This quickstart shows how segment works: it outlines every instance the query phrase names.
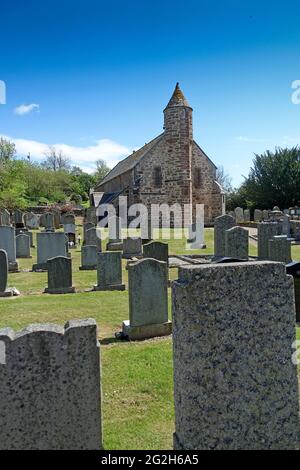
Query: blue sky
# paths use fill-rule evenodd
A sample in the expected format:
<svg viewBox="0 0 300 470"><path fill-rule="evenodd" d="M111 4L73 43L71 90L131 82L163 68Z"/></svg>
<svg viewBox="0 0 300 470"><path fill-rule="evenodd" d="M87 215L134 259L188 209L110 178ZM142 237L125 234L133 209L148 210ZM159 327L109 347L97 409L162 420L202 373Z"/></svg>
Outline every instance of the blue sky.
<svg viewBox="0 0 300 470"><path fill-rule="evenodd" d="M300 144L300 106L292 103L292 82L300 79L300 3L295 1L241 1L227 0L215 2L199 0L173 1L124 1L78 0L10 1L1 1L0 58L0 80L5 81L7 90L6 105L0 105L0 134L15 139L20 154L30 151L34 159L43 159L47 145L59 145L75 162L91 172L95 159L104 158L111 167L130 151L139 147L161 132L163 123L163 110L169 99L177 80L194 110L194 138L218 166L222 165L232 177L234 185L238 185L248 173L253 154L279 146Z"/></svg>

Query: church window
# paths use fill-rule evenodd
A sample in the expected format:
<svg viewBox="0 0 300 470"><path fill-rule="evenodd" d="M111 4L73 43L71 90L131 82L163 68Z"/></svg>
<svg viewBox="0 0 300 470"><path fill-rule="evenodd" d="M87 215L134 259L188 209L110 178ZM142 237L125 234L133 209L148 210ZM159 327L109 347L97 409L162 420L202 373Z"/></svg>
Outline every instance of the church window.
<svg viewBox="0 0 300 470"><path fill-rule="evenodd" d="M158 166L154 168L153 177L154 181L154 185L156 188L160 188L162 185L162 174L161 167Z"/></svg>
<svg viewBox="0 0 300 470"><path fill-rule="evenodd" d="M196 188L200 188L201 186L201 169L198 167L197 166L194 170L194 187Z"/></svg>

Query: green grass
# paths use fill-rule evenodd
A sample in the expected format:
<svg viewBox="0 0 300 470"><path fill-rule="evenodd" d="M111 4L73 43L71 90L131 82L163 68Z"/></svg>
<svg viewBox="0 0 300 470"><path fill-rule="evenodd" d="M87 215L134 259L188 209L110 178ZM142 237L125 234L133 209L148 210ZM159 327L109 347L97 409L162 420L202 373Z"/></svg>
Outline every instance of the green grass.
<svg viewBox="0 0 300 470"><path fill-rule="evenodd" d="M0 327L10 326L17 331L31 323L56 323L63 324L70 319L81 318L93 318L97 321L101 343L103 390L104 443L106 449L171 449L174 424L172 362L172 345L171 338L165 338L133 343L116 342L115 335L121 328L122 321L128 318L128 292L87 292L96 282L96 271L79 271L80 261L80 249L72 250L73 283L78 293L66 295L48 295L42 293L47 283L47 273L23 272L29 270L36 261L36 249L32 249L32 259L19 260L21 273L9 274L9 287L16 286L21 292L21 297L0 300ZM189 251L185 249L185 240L175 239L168 241L170 254L213 254L213 229L209 228L205 230L206 249ZM300 247L293 247L293 258L300 260ZM123 281L127 284L126 262L123 260ZM177 279L177 269L170 269L170 279ZM250 255L256 255L256 247L250 243ZM300 340L300 328L297 333Z"/></svg>

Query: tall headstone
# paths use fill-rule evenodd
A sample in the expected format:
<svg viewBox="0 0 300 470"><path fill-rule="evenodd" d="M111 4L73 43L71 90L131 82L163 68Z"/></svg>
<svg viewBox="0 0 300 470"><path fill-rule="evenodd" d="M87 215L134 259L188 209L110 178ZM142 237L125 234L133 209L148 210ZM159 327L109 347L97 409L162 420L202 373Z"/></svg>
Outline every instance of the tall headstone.
<svg viewBox="0 0 300 470"><path fill-rule="evenodd" d="M129 320L123 322L123 327L122 331L123 335L131 340L141 339L171 334L172 324L168 320L168 297L167 293L168 277L167 263L152 259L144 259L129 265L128 268L129 312Z"/></svg>
<svg viewBox="0 0 300 470"><path fill-rule="evenodd" d="M179 268L179 280L173 283L173 345L175 412L175 425L174 446L176 450L293 449L299 447L299 400L297 366L291 361L292 345L296 339L293 279L285 274L285 265L266 261L216 265L188 266Z"/></svg>
<svg viewBox="0 0 300 470"><path fill-rule="evenodd" d="M97 221L96 208L92 206L86 209L86 213L85 222L89 222L93 224L94 226L97 225L98 219Z"/></svg>
<svg viewBox="0 0 300 470"><path fill-rule="evenodd" d="M245 209L244 212L244 222L250 222L251 220L250 214L250 210L249 209Z"/></svg>
<svg viewBox="0 0 300 470"><path fill-rule="evenodd" d="M129 259L133 257L141 257L142 255L142 239L140 238L134 238L128 237L123 240L123 257L127 259Z"/></svg>
<svg viewBox="0 0 300 470"><path fill-rule="evenodd" d="M83 245L81 251L81 266L78 268L81 270L96 270L97 268L97 247L94 245Z"/></svg>
<svg viewBox="0 0 300 470"><path fill-rule="evenodd" d="M125 290L125 286L122 282L122 256L121 252L103 252L105 253L98 252L97 257L97 285L94 286L94 290L99 291L114 290L118 290L122 291Z"/></svg>
<svg viewBox="0 0 300 470"><path fill-rule="evenodd" d="M4 225L9 226L10 224L10 213L5 209L4 209L0 211L0 225Z"/></svg>
<svg viewBox="0 0 300 470"><path fill-rule="evenodd" d="M21 228L24 227L24 215L22 211L18 209L17 208L14 212L13 218L15 227L17 228Z"/></svg>
<svg viewBox="0 0 300 470"><path fill-rule="evenodd" d="M237 207L236 209L235 207L235 216L236 222L237 224L245 222L244 221L244 212L242 208L241 207Z"/></svg>
<svg viewBox="0 0 300 470"><path fill-rule="evenodd" d="M74 213L70 212L62 214L61 218L61 222L63 226L64 225L70 224L75 225L75 217Z"/></svg>
<svg viewBox="0 0 300 470"><path fill-rule="evenodd" d="M85 236L85 245L94 245L97 247L97 251L100 252L102 251L101 234L100 230L98 228L94 227L87 230Z"/></svg>
<svg viewBox="0 0 300 470"><path fill-rule="evenodd" d="M262 221L263 215L262 211L259 209L255 209L254 212L254 222L258 223Z"/></svg>
<svg viewBox="0 0 300 470"><path fill-rule="evenodd" d="M169 247L167 243L163 243L158 241L153 241L144 245L143 246L143 257L146 258L151 258L166 262L168 266L169 261L168 258L168 251Z"/></svg>
<svg viewBox="0 0 300 470"><path fill-rule="evenodd" d="M14 290L12 289L8 289L7 287L8 275L8 260L6 251L0 249L0 297L10 297L14 295Z"/></svg>
<svg viewBox="0 0 300 470"><path fill-rule="evenodd" d="M235 219L231 216L226 214L218 217L216 217L214 225L214 255L217 257L225 257L225 231L231 228L235 225Z"/></svg>
<svg viewBox="0 0 300 470"><path fill-rule="evenodd" d="M66 240L64 232L41 232L37 234L37 263L33 265L32 271L40 271L47 270L47 261L51 258L59 256L66 257Z"/></svg>
<svg viewBox="0 0 300 470"><path fill-rule="evenodd" d="M241 227L233 227L225 232L225 257L229 257L243 259L248 259L249 239L248 231Z"/></svg>
<svg viewBox="0 0 300 470"><path fill-rule="evenodd" d="M72 320L63 326L47 324L31 325L17 334L8 327L0 331L0 341L5 344L6 364L0 364L0 414L1 418L0 435L0 450L98 450L102 448L100 349L97 339L97 326L95 320Z"/></svg>
<svg viewBox="0 0 300 470"><path fill-rule="evenodd" d="M267 210L263 210L262 213L262 220L264 221L268 221L269 219L269 211Z"/></svg>
<svg viewBox="0 0 300 470"><path fill-rule="evenodd" d="M290 227L290 216L286 214L284 214L282 218L282 234L288 236L286 237L290 237L291 236Z"/></svg>
<svg viewBox="0 0 300 470"><path fill-rule="evenodd" d="M90 223L92 222L88 222L83 225L83 235L84 243L85 243L87 229L88 230L92 228L95 228L94 224Z"/></svg>
<svg viewBox="0 0 300 470"><path fill-rule="evenodd" d="M20 234L16 236L16 257L19 258L31 258L30 249L30 236L29 236L25 233L20 233Z"/></svg>
<svg viewBox="0 0 300 470"><path fill-rule="evenodd" d="M9 272L18 272L18 264L16 258L16 247L15 232L15 228L11 226L0 226L0 249L6 251L8 259Z"/></svg>
<svg viewBox="0 0 300 470"><path fill-rule="evenodd" d="M291 254L291 243L288 239L286 235L275 236L268 241L268 245L269 253L268 259L274 261L282 262L286 264L290 263L292 261Z"/></svg>
<svg viewBox="0 0 300 470"><path fill-rule="evenodd" d="M300 240L300 221L296 220L292 220L291 219L290 224L291 237L297 239L295 240Z"/></svg>
<svg viewBox="0 0 300 470"><path fill-rule="evenodd" d="M257 228L258 246L258 258L263 259L269 259L269 250L268 243L271 238L276 235L280 235L281 228L279 224L275 222L263 222L258 224Z"/></svg>
<svg viewBox="0 0 300 470"><path fill-rule="evenodd" d="M60 294L75 293L75 289L72 285L72 262L70 258L61 256L60 256L49 259L47 260L48 279L48 287L46 287L44 292L50 294Z"/></svg>

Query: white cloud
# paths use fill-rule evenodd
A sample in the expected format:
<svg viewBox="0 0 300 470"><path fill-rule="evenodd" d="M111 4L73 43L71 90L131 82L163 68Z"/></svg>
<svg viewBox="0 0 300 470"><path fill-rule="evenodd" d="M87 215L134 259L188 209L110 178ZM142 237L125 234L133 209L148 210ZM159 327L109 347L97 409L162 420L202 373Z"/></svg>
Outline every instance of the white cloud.
<svg viewBox="0 0 300 470"><path fill-rule="evenodd" d="M21 116L22 115L28 114L34 111L39 111L39 104L32 103L32 104L25 105L27 104L23 104L19 106L14 109L14 113Z"/></svg>
<svg viewBox="0 0 300 470"><path fill-rule="evenodd" d="M95 162L99 159L105 160L108 166L112 167L116 164L123 158L131 153L130 149L120 144L109 139L101 139L96 141L94 145L83 147L72 146L63 143L53 144L48 144L33 140L21 139L3 135L0 134L0 136L14 142L16 146L17 154L21 156L26 156L30 153L32 159L40 162L45 159L45 154L49 149L49 145L54 146L58 151L62 151L64 155L70 158L73 165L80 166L84 171L91 172L95 169Z"/></svg>
<svg viewBox="0 0 300 470"><path fill-rule="evenodd" d="M241 142L264 142L267 140L258 138L253 138L245 136L236 136L234 140Z"/></svg>

